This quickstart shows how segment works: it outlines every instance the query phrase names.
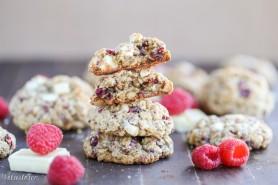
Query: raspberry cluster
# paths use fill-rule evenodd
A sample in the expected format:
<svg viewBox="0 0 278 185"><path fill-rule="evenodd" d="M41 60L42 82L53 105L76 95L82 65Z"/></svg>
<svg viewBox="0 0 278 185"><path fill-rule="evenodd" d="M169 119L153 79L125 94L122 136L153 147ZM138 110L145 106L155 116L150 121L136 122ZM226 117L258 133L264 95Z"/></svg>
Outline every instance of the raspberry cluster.
<svg viewBox="0 0 278 185"><path fill-rule="evenodd" d="M230 138L228 139L223 140L219 146L215 146L208 144L203 145L198 147L193 150L192 155L192 161L196 167L197 167L204 170L210 170L214 169L218 167L222 164L225 166L230 167L239 167L244 166L247 162L249 158L249 149L246 143L243 141L239 139Z"/></svg>

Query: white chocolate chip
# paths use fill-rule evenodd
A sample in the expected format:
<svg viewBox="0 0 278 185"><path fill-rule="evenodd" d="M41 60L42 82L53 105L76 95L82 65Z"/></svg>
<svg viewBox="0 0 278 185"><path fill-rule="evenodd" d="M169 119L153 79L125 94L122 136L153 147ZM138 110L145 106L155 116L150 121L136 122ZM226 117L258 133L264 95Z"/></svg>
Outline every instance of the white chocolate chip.
<svg viewBox="0 0 278 185"><path fill-rule="evenodd" d="M134 54L134 48L132 44L127 43L123 43L119 45L117 49L119 52L123 52L125 56L133 56Z"/></svg>
<svg viewBox="0 0 278 185"><path fill-rule="evenodd" d="M140 73L140 77L145 77L149 75L150 73L150 71L148 70L141 70Z"/></svg>
<svg viewBox="0 0 278 185"><path fill-rule="evenodd" d="M63 94L70 93L70 88L69 83L62 82L62 83L55 84L54 87L54 92L58 94Z"/></svg>
<svg viewBox="0 0 278 185"><path fill-rule="evenodd" d="M39 86L47 81L47 78L43 76L39 75L31 79L31 81L27 82L26 87L26 88L28 91L32 91L36 90Z"/></svg>
<svg viewBox="0 0 278 185"><path fill-rule="evenodd" d="M200 110L198 109L189 109L187 110L186 110L185 114L190 121L196 123L206 116L206 114Z"/></svg>
<svg viewBox="0 0 278 185"><path fill-rule="evenodd" d="M112 57L108 55L107 55L103 58L103 62L101 63L100 67L104 69L108 67L112 69L115 69L119 66L114 62Z"/></svg>
<svg viewBox="0 0 278 185"><path fill-rule="evenodd" d="M126 112L130 111L129 110L129 109L128 105L124 104L122 104L121 107L121 111Z"/></svg>
<svg viewBox="0 0 278 185"><path fill-rule="evenodd" d="M217 131L222 131L224 128L224 124L220 122L217 122L215 123L211 126L212 130Z"/></svg>
<svg viewBox="0 0 278 185"><path fill-rule="evenodd" d="M183 114L180 115L171 117L173 118L175 130L180 133L184 133L190 130L189 129L191 126L191 122L186 118L187 117Z"/></svg>
<svg viewBox="0 0 278 185"><path fill-rule="evenodd" d="M129 38L130 42L134 43L137 42L141 41L143 39L143 35L139 33L135 33L131 34Z"/></svg>
<svg viewBox="0 0 278 185"><path fill-rule="evenodd" d="M107 55L103 58L103 60L104 62L108 64L114 63L113 62L113 60L111 56Z"/></svg>
<svg viewBox="0 0 278 185"><path fill-rule="evenodd" d="M125 120L124 123L124 128L126 132L132 136L137 136L139 131L138 127L135 126L130 124L129 122Z"/></svg>
<svg viewBox="0 0 278 185"><path fill-rule="evenodd" d="M179 115L175 116L173 116L174 123L175 129L178 132L183 133L191 130L200 120L206 116L201 110L197 109L188 109L183 113Z"/></svg>
<svg viewBox="0 0 278 185"><path fill-rule="evenodd" d="M55 94L47 93L49 94L44 94L40 97L45 101L47 101L52 102L57 100L58 96Z"/></svg>

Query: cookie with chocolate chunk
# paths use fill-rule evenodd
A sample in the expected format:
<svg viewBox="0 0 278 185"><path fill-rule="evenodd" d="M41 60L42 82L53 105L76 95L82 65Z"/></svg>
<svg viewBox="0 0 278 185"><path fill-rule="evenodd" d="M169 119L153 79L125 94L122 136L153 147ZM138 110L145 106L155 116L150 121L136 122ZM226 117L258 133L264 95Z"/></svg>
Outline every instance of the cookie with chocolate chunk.
<svg viewBox="0 0 278 185"><path fill-rule="evenodd" d="M145 37L139 33L134 33L129 37L129 42L123 43L114 49L108 49L104 48L99 50L95 52L95 54L92 58L89 65L89 70L96 75L105 75L117 72L123 70L142 69L150 67L161 63L165 63L169 61L171 57L170 51L166 49L165 43L158 39L153 37Z"/></svg>
<svg viewBox="0 0 278 185"><path fill-rule="evenodd" d="M128 104L116 105L100 107L95 107L90 111L88 115L89 123L90 127L94 130L106 134L118 136L151 136L161 138L165 135L169 135L173 129L173 121L168 112L166 108L159 103L148 100L142 100Z"/></svg>
<svg viewBox="0 0 278 185"><path fill-rule="evenodd" d="M43 76L38 75L29 80L13 97L10 103L10 111L16 126L23 130L27 130L35 123L40 122L51 123L65 130L84 128L87 124L87 114L90 107L89 98L92 92L91 88L88 84L77 77L72 77L59 75L52 78L48 78Z"/></svg>
<svg viewBox="0 0 278 185"><path fill-rule="evenodd" d="M6 130L1 127L0 128L0 157L1 159L6 157L13 152L16 147L16 140L15 136Z"/></svg>
<svg viewBox="0 0 278 185"><path fill-rule="evenodd" d="M232 114L221 117L214 116L210 116L206 117L197 123L193 129L187 134L187 143L194 146L199 146L208 143L215 145L219 145L223 139L230 138L234 138L241 139L246 142L250 149L263 149L267 147L270 143L272 139L272 131L270 127L261 120L257 118L249 116L237 114Z"/></svg>
<svg viewBox="0 0 278 185"><path fill-rule="evenodd" d="M111 162L123 164L149 164L159 160L159 159L168 157L173 154L173 141L169 136L165 136L159 139L154 137L131 137L129 136L121 137L99 133L94 131L85 139L83 147L86 157L96 159L99 161Z"/></svg>
<svg viewBox="0 0 278 185"><path fill-rule="evenodd" d="M91 103L98 106L128 103L155 96L170 94L173 90L173 83L160 73L153 71L149 69L148 70L134 71L129 71L125 70L115 73L111 75L102 76L98 81L96 85L94 93L91 99Z"/></svg>
<svg viewBox="0 0 278 185"><path fill-rule="evenodd" d="M276 68L274 64L270 61L266 59L256 57L252 56L244 55L237 55L232 57L231 57L226 60L223 62L224 66L233 66L245 68L251 71L252 72L259 74L265 77L271 86L274 86L277 82L278 77L278 73Z"/></svg>
<svg viewBox="0 0 278 185"><path fill-rule="evenodd" d="M203 88L202 95L202 104L207 111L214 114L218 115L222 115L231 113L235 114L237 113L241 114L245 114L258 117L264 117L271 113L274 107L274 97L271 91L266 79L262 76L254 73L246 69L234 67L227 67L216 70L212 73L209 80Z"/></svg>

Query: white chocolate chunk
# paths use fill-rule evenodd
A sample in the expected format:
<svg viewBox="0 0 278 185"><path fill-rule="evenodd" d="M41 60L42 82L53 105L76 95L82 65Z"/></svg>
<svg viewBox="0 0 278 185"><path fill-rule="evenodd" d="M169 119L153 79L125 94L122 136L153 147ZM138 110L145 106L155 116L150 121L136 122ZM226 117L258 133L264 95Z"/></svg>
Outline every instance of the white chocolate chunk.
<svg viewBox="0 0 278 185"><path fill-rule="evenodd" d="M40 97L44 100L47 101L52 102L57 100L58 96L55 94L47 93L49 94L44 94Z"/></svg>
<svg viewBox="0 0 278 185"><path fill-rule="evenodd" d="M108 68L115 69L119 66L114 62L112 57L108 55L106 55L103 59L102 64L101 62L100 68L104 69L108 67Z"/></svg>
<svg viewBox="0 0 278 185"><path fill-rule="evenodd" d="M131 124L127 121L125 121L124 128L126 132L132 136L137 136L139 131L138 127L135 126Z"/></svg>
<svg viewBox="0 0 278 185"><path fill-rule="evenodd" d="M143 35L139 33L134 33L130 35L129 38L130 42L133 43L139 42L143 39Z"/></svg>
<svg viewBox="0 0 278 185"><path fill-rule="evenodd" d="M35 153L29 149L21 149L18 151L9 156L8 160L9 162L11 172L12 171L18 171L25 172L38 173L47 174L50 165L54 158L59 155L65 155L69 156L70 154L68 150L64 148L57 148L57 149L50 153L46 155L40 155Z"/></svg>
<svg viewBox="0 0 278 185"><path fill-rule="evenodd" d="M175 130L180 133L184 133L187 132L193 128L197 122L201 120L202 118L206 116L207 115L200 110L198 109L189 109L187 110L181 114L176 116L173 116Z"/></svg>
<svg viewBox="0 0 278 185"><path fill-rule="evenodd" d="M70 88L69 83L62 82L62 83L55 84L54 87L54 92L58 94L63 94L70 93Z"/></svg>
<svg viewBox="0 0 278 185"><path fill-rule="evenodd" d="M173 118L175 131L177 131L179 133L184 133L189 130L188 129L188 128L191 123L187 118L186 115L185 117L183 112L181 115L173 116L171 117Z"/></svg>
<svg viewBox="0 0 278 185"><path fill-rule="evenodd" d="M103 60L106 64L111 65L113 62L113 60L111 56L107 55L103 58Z"/></svg>
<svg viewBox="0 0 278 185"><path fill-rule="evenodd" d="M47 78L43 76L39 75L35 77L30 81L28 83L27 81L26 88L28 91L32 91L36 90L39 86L47 81Z"/></svg>
<svg viewBox="0 0 278 185"><path fill-rule="evenodd" d="M126 56L130 56L132 57L134 53L134 48L132 44L127 43L123 43L121 44L117 47L117 49L118 51L123 52L124 52Z"/></svg>
<svg viewBox="0 0 278 185"><path fill-rule="evenodd" d="M195 124L200 121L200 120L206 116L206 114L200 110L198 109L190 109L186 111L185 114L189 120Z"/></svg>
<svg viewBox="0 0 278 185"><path fill-rule="evenodd" d="M142 70L141 69L140 74L141 77L145 77L149 75L150 73L150 71L148 70Z"/></svg>

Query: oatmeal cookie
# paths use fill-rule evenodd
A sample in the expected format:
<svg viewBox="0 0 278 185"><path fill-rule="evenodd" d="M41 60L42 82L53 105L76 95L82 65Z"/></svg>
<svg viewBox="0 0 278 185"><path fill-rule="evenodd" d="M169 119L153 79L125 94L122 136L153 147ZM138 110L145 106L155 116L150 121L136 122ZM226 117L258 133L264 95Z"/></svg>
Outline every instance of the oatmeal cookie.
<svg viewBox="0 0 278 185"><path fill-rule="evenodd" d="M142 100L128 104L116 105L92 108L92 109L89 113L89 124L92 129L106 134L120 136L151 136L155 137L160 138L171 133L173 129L173 121L168 112L167 109L160 104L156 102L152 102L151 100Z"/></svg>
<svg viewBox="0 0 278 185"><path fill-rule="evenodd" d="M209 143L215 145L219 145L223 139L230 138L235 138L244 140L246 142L250 149L263 149L267 147L270 143L272 139L272 131L270 127L266 125L263 121L259 119L254 117L236 114L232 115L228 115L221 117L213 116L209 116L205 118L198 122L196 126L189 132L187 136L187 140L188 144L195 146L204 145L202 144Z"/></svg>
<svg viewBox="0 0 278 185"><path fill-rule="evenodd" d="M76 129L82 128L86 126L88 112L90 107L89 98L92 92L91 87L86 83L77 77L70 77L61 75L50 78L38 75L34 77L25 84L23 88L18 91L11 100L10 107L11 114L14 122L21 130L28 130L31 125L37 122L51 123L65 130Z"/></svg>
<svg viewBox="0 0 278 185"><path fill-rule="evenodd" d="M96 159L99 161L111 162L123 164L149 164L154 162L162 158L169 157L173 152L173 143L172 139L168 136L164 136L163 138L159 139L152 137L121 137L109 135L101 134L97 132L92 132L90 136L85 139L83 146L86 157Z"/></svg>
<svg viewBox="0 0 278 185"><path fill-rule="evenodd" d="M164 70L165 72L164 74L174 83L176 87L180 87L188 91L193 95L199 100L200 100L201 94L201 90L203 86L206 82L208 78L208 76L207 72L202 69L197 67L190 63L185 61L181 61L181 62L175 65L171 66Z"/></svg>
<svg viewBox="0 0 278 185"><path fill-rule="evenodd" d="M16 147L16 140L15 136L6 130L1 127L0 128L0 157L1 159L6 157L13 152Z"/></svg>
<svg viewBox="0 0 278 185"><path fill-rule="evenodd" d="M255 57L246 55L236 55L236 56L229 58L223 63L226 66L233 66L242 67L247 69L255 73L260 74L265 77L271 86L274 86L277 81L278 77L277 69L276 68L274 64L269 61L265 59Z"/></svg>
<svg viewBox="0 0 278 185"><path fill-rule="evenodd" d="M266 80L263 76L253 73L246 69L233 67L229 67L215 70L211 76L206 85L204 86L202 94L202 104L207 111L214 114L221 115L232 113L240 113L259 117L263 117L269 114L273 109L275 100L273 95Z"/></svg>
<svg viewBox="0 0 278 185"><path fill-rule="evenodd" d="M170 52L166 48L166 44L156 38L150 37L144 37L140 33L135 33L130 36L129 42L120 44L116 49L108 49L104 48L97 51L91 60L89 66L89 70L96 75L104 75L114 73L121 70L126 70L137 69L148 68L157 64L164 63L170 60L171 56Z"/></svg>
<svg viewBox="0 0 278 185"><path fill-rule="evenodd" d="M91 103L98 106L107 105L120 104L133 102L138 100L147 98L155 96L170 94L173 90L173 83L161 74L153 71L149 69L145 70L137 71L129 71L125 70L115 73L112 75L107 75L100 78L93 95L91 98Z"/></svg>

